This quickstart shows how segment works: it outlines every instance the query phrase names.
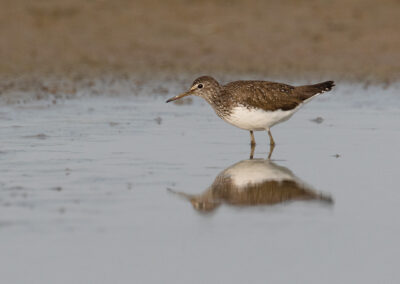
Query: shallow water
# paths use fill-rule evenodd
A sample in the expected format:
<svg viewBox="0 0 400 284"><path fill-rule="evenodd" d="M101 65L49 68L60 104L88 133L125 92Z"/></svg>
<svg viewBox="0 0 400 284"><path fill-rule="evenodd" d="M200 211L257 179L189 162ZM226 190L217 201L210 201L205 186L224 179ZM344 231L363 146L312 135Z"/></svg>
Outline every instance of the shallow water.
<svg viewBox="0 0 400 284"><path fill-rule="evenodd" d="M272 165L266 161L254 177L244 172L249 168L233 166L246 164L250 153L249 134L226 124L215 116L209 106L196 97L189 105L165 105L165 98L125 97L109 98L103 97L69 100L50 106L45 102L0 107L2 142L0 149L0 219L1 241L0 272L2 283L205 283L393 283L399 281L398 263L400 230L398 223L400 195L397 177L400 163L400 102L397 89L366 91L359 87L347 86L314 100L297 113L291 120L271 129L277 144L272 156ZM277 176L289 176L305 188L308 195L329 197L333 202L322 202L316 198L282 197L282 189L273 189L264 183L258 197L246 203L248 189L240 189L234 194L222 195L212 186L216 178L233 168L243 178L267 180ZM267 133L255 133L257 144L255 158L267 158ZM201 196L210 198L219 204L210 210L201 210L191 198ZM282 201L272 202L262 194L266 188Z"/></svg>

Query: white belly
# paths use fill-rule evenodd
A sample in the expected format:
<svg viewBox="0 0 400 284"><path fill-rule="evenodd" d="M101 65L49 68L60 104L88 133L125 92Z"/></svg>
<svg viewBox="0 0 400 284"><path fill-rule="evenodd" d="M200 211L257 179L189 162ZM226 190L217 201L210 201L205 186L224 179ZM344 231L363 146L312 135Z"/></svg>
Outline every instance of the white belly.
<svg viewBox="0 0 400 284"><path fill-rule="evenodd" d="M266 130L270 129L273 125L287 120L299 109L301 105L300 105L294 109L286 111L281 110L273 111L266 111L259 109L249 109L243 106L238 106L234 108L230 115L223 118L224 120L233 125L242 129L249 130L259 131Z"/></svg>

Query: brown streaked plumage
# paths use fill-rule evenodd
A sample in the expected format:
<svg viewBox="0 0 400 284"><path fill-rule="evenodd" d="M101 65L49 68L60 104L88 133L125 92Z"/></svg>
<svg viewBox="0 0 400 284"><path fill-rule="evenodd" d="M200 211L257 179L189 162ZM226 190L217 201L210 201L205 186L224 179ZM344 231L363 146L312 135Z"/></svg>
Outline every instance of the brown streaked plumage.
<svg viewBox="0 0 400 284"><path fill-rule="evenodd" d="M202 212L211 212L223 203L234 206L246 206L273 205L285 202L299 200L318 200L330 205L334 202L330 196L321 194L317 192L298 178L288 169L278 165L268 160L258 159L241 161L227 168L216 177L213 183L204 193L197 195L192 195L180 192L170 191L180 195L190 201L195 209Z"/></svg>
<svg viewBox="0 0 400 284"><path fill-rule="evenodd" d="M270 138L270 158L275 142L269 129L276 124L287 120L305 103L316 95L321 94L332 89L334 85L334 81L328 81L313 85L295 86L291 86L286 84L266 81L235 81L222 86L213 78L209 76L203 76L198 78L194 81L190 90L180 95L174 97L167 100L169 102L176 100L189 95L194 95L202 97L211 105L218 116L229 123L242 129L249 130L251 137L251 144L255 145L253 131L267 130Z"/></svg>
<svg viewBox="0 0 400 284"><path fill-rule="evenodd" d="M295 108L304 101L321 92L329 91L333 87L333 82L329 81L314 85L310 85L295 87L286 84L263 81L235 81L223 86L222 93L223 93L222 98L230 97L234 98L234 105L242 104L251 108L259 108L266 111L287 110L291 110Z"/></svg>

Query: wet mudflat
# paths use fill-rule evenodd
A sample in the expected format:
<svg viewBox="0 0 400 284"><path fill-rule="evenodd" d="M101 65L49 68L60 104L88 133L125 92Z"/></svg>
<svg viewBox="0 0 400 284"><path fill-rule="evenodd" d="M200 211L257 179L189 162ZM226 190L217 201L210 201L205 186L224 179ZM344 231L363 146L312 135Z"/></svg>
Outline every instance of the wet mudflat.
<svg viewBox="0 0 400 284"><path fill-rule="evenodd" d="M271 162L259 160L267 157L267 133L256 132L255 160L248 161L250 150L248 133L228 125L215 116L211 108L197 97L189 105L166 105L164 97L81 98L50 105L45 102L0 107L0 125L2 140L0 147L0 221L1 241L0 272L2 283L248 283L393 283L399 280L398 264L400 229L398 223L400 196L398 177L400 158L400 110L399 89L363 89L356 86L345 86L328 95L317 98L295 114L291 120L272 129L277 144Z"/></svg>

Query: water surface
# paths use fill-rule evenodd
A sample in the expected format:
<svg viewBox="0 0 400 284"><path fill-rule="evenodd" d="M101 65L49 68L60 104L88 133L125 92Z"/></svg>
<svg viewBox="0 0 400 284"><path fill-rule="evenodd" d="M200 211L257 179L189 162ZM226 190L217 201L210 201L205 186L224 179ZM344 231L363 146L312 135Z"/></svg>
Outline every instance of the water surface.
<svg viewBox="0 0 400 284"><path fill-rule="evenodd" d="M215 116L209 106L196 97L189 105L165 105L165 98L125 97L110 98L102 97L71 100L49 106L47 102L0 107L0 127L2 135L0 150L0 219L1 241L0 272L2 283L167 283L394 283L399 281L398 264L400 229L396 218L400 213L399 171L400 115L397 89L366 91L354 86L348 86L316 99L294 115L291 120L272 129L277 144L271 162L259 160L270 167L266 170L250 170L263 185L251 199L246 186L232 194L232 187L223 187L223 194L207 194L220 174L250 158L249 133L224 123ZM282 190L274 188L273 195L280 194L281 202L262 202L264 189L271 176L296 180L304 194L310 198L282 198ZM190 197L212 196L219 205L208 213L196 209ZM257 132L255 158L267 158L268 134ZM235 167L236 176L255 178L246 172L250 167ZM316 196L324 196L332 202L321 202ZM248 198L259 202L243 202Z"/></svg>

